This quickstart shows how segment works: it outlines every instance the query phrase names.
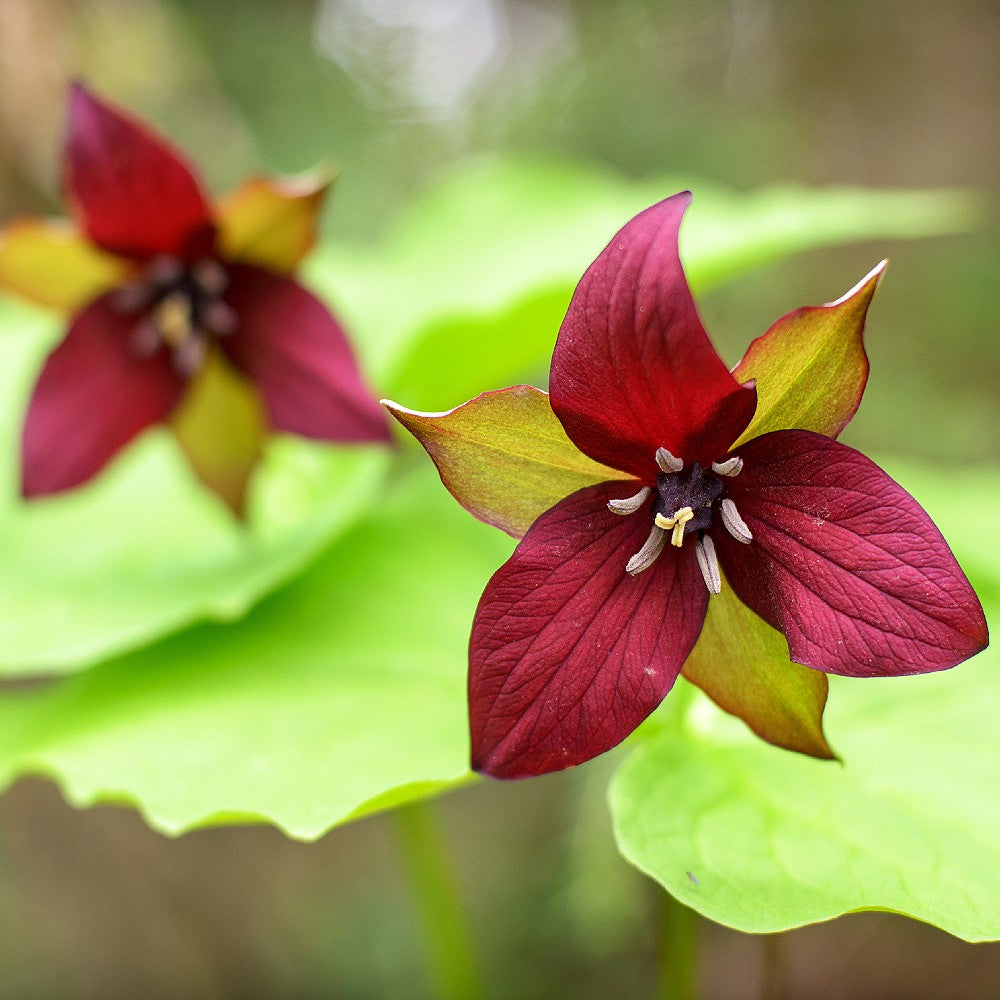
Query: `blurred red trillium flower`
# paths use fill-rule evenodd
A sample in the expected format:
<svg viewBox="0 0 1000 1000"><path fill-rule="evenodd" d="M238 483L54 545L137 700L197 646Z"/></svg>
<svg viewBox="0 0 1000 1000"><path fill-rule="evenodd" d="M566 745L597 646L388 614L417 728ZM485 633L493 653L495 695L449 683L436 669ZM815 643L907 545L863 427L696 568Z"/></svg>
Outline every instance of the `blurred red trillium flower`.
<svg viewBox="0 0 1000 1000"><path fill-rule="evenodd" d="M861 333L883 263L838 301L789 313L755 341L730 373L702 327L679 260L677 236L689 193L658 203L626 224L583 276L559 332L551 367L550 396L525 385L486 394L447 413L427 414L384 403L427 449L451 493L474 515L522 539L511 557L489 581L476 612L470 643L469 701L473 768L496 777L519 778L575 766L619 744L658 706L681 672L770 743L821 757L834 757L821 729L829 673L866 677L914 674L948 668L982 650L989 640L981 605L941 535L917 502L868 458L835 440L859 405L869 370Z"/></svg>
<svg viewBox="0 0 1000 1000"><path fill-rule="evenodd" d="M15 221L0 235L0 284L44 306L60 308L73 314L65 337L46 360L30 400L23 435L22 492L28 498L64 491L90 480L123 447L150 425L166 420L200 479L239 514L268 429L337 442L388 442L386 419L365 385L342 327L324 305L291 276L314 242L317 216L330 183L329 178L290 182L255 178L215 205L209 203L191 167L180 154L142 122L74 84L70 90L63 180L73 222L27 219Z"/></svg>

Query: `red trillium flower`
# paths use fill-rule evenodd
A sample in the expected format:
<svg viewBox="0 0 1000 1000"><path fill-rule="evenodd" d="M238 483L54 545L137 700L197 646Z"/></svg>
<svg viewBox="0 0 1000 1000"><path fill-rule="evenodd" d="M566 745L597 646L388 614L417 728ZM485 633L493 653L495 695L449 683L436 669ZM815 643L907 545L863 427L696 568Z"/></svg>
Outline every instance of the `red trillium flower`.
<svg viewBox="0 0 1000 1000"><path fill-rule="evenodd" d="M27 219L12 223L0 238L0 283L38 303L73 313L66 336L48 358L32 394L23 434L23 493L28 498L62 491L88 481L124 446L151 424L167 420L198 475L236 511L242 508L246 485L268 428L336 442L387 442L385 418L364 384L344 331L325 306L290 275L314 243L316 218L330 181L282 182L256 178L213 207L188 163L162 138L139 121L76 85L71 88L63 179L73 224Z"/></svg>
<svg viewBox="0 0 1000 1000"><path fill-rule="evenodd" d="M473 766L482 773L513 779L578 765L620 743L658 706L681 672L770 743L822 757L834 756L821 732L828 673L867 677L913 674L949 668L984 648L989 638L981 605L938 530L914 499L868 458L835 440L859 404L869 370L860 337L882 264L839 301L790 313L754 342L732 373L726 368L703 330L678 257L677 235L690 195L678 194L628 222L583 276L559 332L551 366L550 397L525 385L487 394L445 414L424 414L385 404L422 441L452 493L472 513L522 539L511 557L492 577L480 601L471 634L469 692Z"/></svg>

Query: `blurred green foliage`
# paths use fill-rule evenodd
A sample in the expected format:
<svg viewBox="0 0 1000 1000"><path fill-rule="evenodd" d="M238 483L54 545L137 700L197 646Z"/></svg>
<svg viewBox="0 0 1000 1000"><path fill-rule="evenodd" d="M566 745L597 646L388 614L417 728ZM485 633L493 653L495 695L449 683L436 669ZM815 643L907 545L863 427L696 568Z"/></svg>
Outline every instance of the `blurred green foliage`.
<svg viewBox="0 0 1000 1000"><path fill-rule="evenodd" d="M870 452L911 457L898 476L937 514L992 612L1000 587L990 525L998 523L995 469L954 470L992 460L999 448L995 288L1000 284L995 133L1000 25L988 0L954 6L876 3L506 2L508 47L449 115L375 98L320 45L317 1L13 0L0 13L0 207L58 213L56 150L65 77L76 74L156 122L193 155L214 190L225 191L255 169L295 171L332 158L341 171L310 278L350 320L374 382L406 404L445 407L506 380L539 379L573 281L629 212L684 185L696 188L688 259L699 291L725 276L697 257L697 232L736 279L699 299L705 321L728 361L783 311L836 297L886 254L893 260L869 319L873 381L846 440ZM176 468L165 442L151 438L91 491L23 515L10 504L17 411L56 324L8 310L0 341L14 362L0 372L11 410L4 429L6 619L0 626L12 670L81 666L205 616L234 617L306 565L306 570L235 625L207 624L51 685L3 691L0 775L49 774L73 803L132 802L161 830L266 817L305 838L363 811L465 779L462 693L465 629L480 585L510 543L466 519L409 450L390 472L282 442L261 482L261 538L248 546ZM630 857L691 903L704 852L713 854L719 879L706 878L702 910L744 927L764 927L759 909L731 889L754 855L776 846L751 823L719 853L699 840L701 767L785 838L771 860L799 865L768 925L781 927L863 905L892 905L976 939L994 928L997 752L988 714L995 701L990 655L939 679L834 688L830 735L846 760L812 781L812 764L748 742L737 725L676 698L651 722L614 787L619 841ZM210 832L153 848L133 829L126 841L163 851L167 862L123 866L118 848L108 848L107 890L133 900L168 898L157 917L180 936L158 967L135 965L100 920L101 891L79 887L79 920L58 924L75 872L92 860L57 838L78 820L15 794L8 849L29 873L4 928L24 956L9 969L12 990L49 996L57 969L76 995L96 967L95 954L114 955L122 982L148 992L150 979L210 996L228 984L360 997L413 989L417 948L389 884L372 876L393 863L377 820L318 846L364 874L342 880L284 924L289 940L232 940L227 912L182 905L155 883L206 844L213 874L234 843L252 844L219 882L235 901L262 852L290 884L314 883L311 865L264 831ZM499 996L601 995L628 987L649 992L651 898L609 852L600 803L613 756L584 770L520 788L476 787L451 806L451 830ZM863 248L815 251L751 272L780 226L762 200L724 193L779 185L981 187L971 234L905 242L916 222L942 234L955 227L898 201L893 222L841 194L782 250L882 234ZM857 892L843 891L794 809L819 810L822 796L832 811L824 839L857 822L910 838L904 875L877 861L877 839L851 847ZM44 920L23 922L47 870L68 872ZM952 989L948 968L968 970L965 951L950 966L927 957L917 987ZM746 984L740 961L727 985L716 962L702 972L727 999ZM522 188L522 201L488 203L500 177ZM439 184L469 159L480 161L464 187ZM928 863L935 845L970 844L964 856ZM136 484L150 470L163 489L151 502ZM137 529L160 516L173 526L161 539ZM875 970L856 971L859 995L873 996ZM726 260L719 247L735 233L744 256ZM207 929L192 946L187 918L197 911ZM821 996L822 976L808 975L800 995ZM377 766L345 766L383 747ZM861 769L890 743L892 751L870 774ZM16 831L35 831L33 847L16 848ZM872 806L861 818L855 812L859 786ZM428 213L396 224L415 201ZM979 879L966 910L961 882ZM336 507L323 503L329 481L337 481ZM847 949L859 970L871 948ZM445 207L434 191L462 192ZM539 56L528 42L553 37ZM651 791L649 770L668 773ZM232 907L247 922L253 903Z"/></svg>

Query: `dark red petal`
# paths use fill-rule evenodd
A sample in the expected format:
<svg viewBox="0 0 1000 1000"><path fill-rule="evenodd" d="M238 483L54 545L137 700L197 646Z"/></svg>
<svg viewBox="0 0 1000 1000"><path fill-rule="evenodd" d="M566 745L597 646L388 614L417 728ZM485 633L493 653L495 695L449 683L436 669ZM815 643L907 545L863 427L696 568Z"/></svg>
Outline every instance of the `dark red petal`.
<svg viewBox="0 0 1000 1000"><path fill-rule="evenodd" d="M107 295L94 301L75 317L64 340L47 359L31 397L23 433L22 492L26 498L58 492L84 483L102 469L114 455L144 429L166 417L182 395L183 382L173 369L167 351L160 351L151 358L140 358L128 348L137 318L114 311Z"/></svg>
<svg viewBox="0 0 1000 1000"><path fill-rule="evenodd" d="M190 167L176 150L146 125L120 109L101 100L77 83L70 88L68 126L65 147L65 182L67 198L80 227L97 245L111 252L141 258L164 254L189 257L210 253L213 236L211 210Z"/></svg>
<svg viewBox="0 0 1000 1000"><path fill-rule="evenodd" d="M473 768L496 777L519 778L558 770L584 762L615 746L654 710L671 688L702 627L708 597L691 544L676 550L668 546L651 568L632 578L624 568L646 539L652 521L650 504L626 518L608 512L607 500L628 496L629 484L607 482L577 491L538 518L510 558L491 579L479 603L470 641L469 697Z"/></svg>
<svg viewBox="0 0 1000 1000"><path fill-rule="evenodd" d="M726 452L749 422L755 409L756 391L739 386L715 351L700 321L678 256L678 229L692 196L685 192L663 201L635 217L620 231L585 274L575 292L558 336L552 362L550 388L552 406L573 442L591 458L641 478L655 476L654 453L661 446L685 460L708 464Z"/></svg>
<svg viewBox="0 0 1000 1000"><path fill-rule="evenodd" d="M340 442L385 442L391 440L386 416L364 383L344 330L320 301L293 279L250 265L230 265L230 283L226 298L238 317L237 329L219 342L234 364L245 372L261 391L271 427L309 437Z"/></svg>
<svg viewBox="0 0 1000 1000"><path fill-rule="evenodd" d="M829 673L864 676L913 674L948 668L982 650L989 640L980 602L936 527L915 500L872 461L849 447L807 430L777 431L752 440L738 450L745 463L742 473L726 485L754 539L749 545L736 542L721 528L712 532L721 562L736 595L762 618L786 635L792 660Z"/></svg>

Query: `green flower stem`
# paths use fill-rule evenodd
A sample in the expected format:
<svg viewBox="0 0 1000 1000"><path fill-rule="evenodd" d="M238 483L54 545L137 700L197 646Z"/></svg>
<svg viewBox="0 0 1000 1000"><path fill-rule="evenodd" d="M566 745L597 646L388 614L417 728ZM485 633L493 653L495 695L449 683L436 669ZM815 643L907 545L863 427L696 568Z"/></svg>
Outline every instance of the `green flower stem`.
<svg viewBox="0 0 1000 1000"><path fill-rule="evenodd" d="M425 802L414 802L396 809L392 814L399 846L409 875L415 901L423 921L427 941L428 959L434 995L442 1000L474 1000L484 994L463 907L452 875L438 825L431 806Z"/></svg>
<svg viewBox="0 0 1000 1000"><path fill-rule="evenodd" d="M692 1000L695 996L696 966L698 950L698 915L665 891L662 897L660 955L660 971L661 993L663 1000Z"/></svg>

